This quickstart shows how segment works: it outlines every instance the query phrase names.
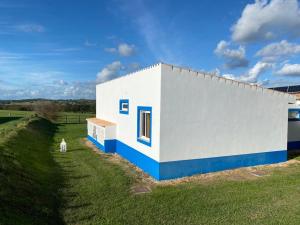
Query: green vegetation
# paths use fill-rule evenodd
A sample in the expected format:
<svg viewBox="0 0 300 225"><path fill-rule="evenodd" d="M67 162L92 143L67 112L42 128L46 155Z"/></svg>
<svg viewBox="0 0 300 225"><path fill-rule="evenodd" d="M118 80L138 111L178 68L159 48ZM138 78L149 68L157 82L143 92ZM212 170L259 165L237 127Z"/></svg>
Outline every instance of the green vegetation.
<svg viewBox="0 0 300 225"><path fill-rule="evenodd" d="M16 117L21 117L30 116L34 114L33 112L27 111L10 110L9 110L0 110L0 117L10 117L8 116Z"/></svg>
<svg viewBox="0 0 300 225"><path fill-rule="evenodd" d="M58 211L61 199L58 190L62 181L59 167L53 159L50 149L53 142L53 136L56 131L56 126L45 119L33 118L27 118L27 121L22 123L16 128L14 133L7 138L0 146L0 224L63 224Z"/></svg>
<svg viewBox="0 0 300 225"><path fill-rule="evenodd" d="M72 100L71 99L67 100L60 100L38 99L24 99L22 100L0 100L0 110L16 110L31 111L35 110L36 106L40 104L47 103L51 102L49 103L55 104L58 109L62 112L85 112L94 113L96 110L96 101L94 100L88 100L84 99Z"/></svg>
<svg viewBox="0 0 300 225"><path fill-rule="evenodd" d="M83 113L77 113L67 112L69 113L63 112L65 113L60 113L57 119L55 120L59 123L72 123L76 124L77 123L81 123L86 124L86 119L89 118L95 117L95 114Z"/></svg>
<svg viewBox="0 0 300 225"><path fill-rule="evenodd" d="M2 142L6 138L13 132L17 130L18 126L20 126L25 123L27 123L28 119L34 114L31 112L14 111L0 110L0 142Z"/></svg>
<svg viewBox="0 0 300 225"><path fill-rule="evenodd" d="M85 135L85 127L81 125L61 125L55 137L56 146L62 137L66 138L69 145L69 151L66 155L56 154L55 158L65 172L64 180L68 185L63 190L64 202L67 202L62 208L63 217L67 224L161 224L299 224L300 220L300 192L299 188L300 184L300 165L296 164L288 167L275 169L271 175L252 180L238 180L234 181L222 180L206 183L193 181L188 183L167 186L155 185L151 193L135 195L130 192L136 181L135 176L130 174L118 163L113 163L110 156L98 155L83 145L82 139Z"/></svg>
<svg viewBox="0 0 300 225"><path fill-rule="evenodd" d="M0 224L28 224L59 224L63 222L67 224L110 224L114 225L123 224L228 224L300 224L300 164L296 163L283 167L266 168L266 175L252 179L233 179L219 178L208 180L194 180L183 183L162 185L147 181L141 179L138 172L129 167L125 160L118 160L112 155L97 154L85 145L86 128L85 124L59 124L55 125L45 120L36 118L31 120L27 129L20 129L17 135L7 141L0 154L1 165L0 170ZM132 194L132 188L138 184L151 186L152 191L144 194ZM61 138L65 138L68 144L68 153L57 152Z"/></svg>

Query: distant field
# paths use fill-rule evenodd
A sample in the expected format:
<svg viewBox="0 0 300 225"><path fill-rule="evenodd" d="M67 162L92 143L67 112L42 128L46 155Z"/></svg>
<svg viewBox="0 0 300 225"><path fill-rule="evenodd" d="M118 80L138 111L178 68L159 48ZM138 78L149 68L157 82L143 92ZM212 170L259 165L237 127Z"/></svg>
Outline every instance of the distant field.
<svg viewBox="0 0 300 225"><path fill-rule="evenodd" d="M29 116L34 114L34 112L28 111L22 111L6 110L0 110L0 117L10 117L8 116L15 117L20 117Z"/></svg>
<svg viewBox="0 0 300 225"><path fill-rule="evenodd" d="M95 114L91 113L83 113L65 112L61 112L58 117L57 120L58 123L86 123L86 119L89 118L95 117ZM0 110L0 120L4 118L2 117L10 117L21 118L30 116L35 114L35 112L29 111L24 111L4 110ZM1 125L1 120L0 122L0 127Z"/></svg>

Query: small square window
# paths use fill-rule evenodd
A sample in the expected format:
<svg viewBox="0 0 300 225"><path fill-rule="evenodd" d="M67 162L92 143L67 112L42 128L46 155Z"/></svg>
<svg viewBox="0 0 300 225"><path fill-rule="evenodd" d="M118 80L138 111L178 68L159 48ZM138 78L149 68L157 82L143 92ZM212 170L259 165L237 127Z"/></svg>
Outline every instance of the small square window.
<svg viewBox="0 0 300 225"><path fill-rule="evenodd" d="M129 100L127 99L121 99L119 105L119 112L122 114L129 114Z"/></svg>
<svg viewBox="0 0 300 225"><path fill-rule="evenodd" d="M149 146L151 146L151 139L152 121L152 108L150 107L143 107L139 106L137 112L138 110L137 129L137 140L140 142Z"/></svg>
<svg viewBox="0 0 300 225"><path fill-rule="evenodd" d="M288 114L288 120L291 121L299 121L300 119L300 109L289 109Z"/></svg>

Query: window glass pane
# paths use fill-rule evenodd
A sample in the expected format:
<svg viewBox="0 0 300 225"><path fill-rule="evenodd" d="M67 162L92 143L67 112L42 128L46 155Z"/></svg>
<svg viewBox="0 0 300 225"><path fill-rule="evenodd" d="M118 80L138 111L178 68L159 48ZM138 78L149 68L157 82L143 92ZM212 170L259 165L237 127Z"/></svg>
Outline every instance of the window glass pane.
<svg viewBox="0 0 300 225"><path fill-rule="evenodd" d="M141 122L140 120L141 126L141 136L145 136L145 114L142 110L141 112L141 116L140 114Z"/></svg>
<svg viewBox="0 0 300 225"><path fill-rule="evenodd" d="M289 112L289 118L299 118L299 112L295 111L291 111L293 112Z"/></svg>
<svg viewBox="0 0 300 225"><path fill-rule="evenodd" d="M122 110L123 110L127 111L128 109L128 103L123 103L122 106Z"/></svg>
<svg viewBox="0 0 300 225"><path fill-rule="evenodd" d="M147 138L150 138L150 113L145 113L145 121L146 119L145 124L146 124L145 135Z"/></svg>

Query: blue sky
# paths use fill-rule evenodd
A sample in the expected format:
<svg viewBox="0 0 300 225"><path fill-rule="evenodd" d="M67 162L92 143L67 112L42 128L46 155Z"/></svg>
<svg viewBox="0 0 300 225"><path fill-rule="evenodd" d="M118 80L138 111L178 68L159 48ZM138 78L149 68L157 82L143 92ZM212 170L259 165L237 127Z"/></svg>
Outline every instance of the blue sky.
<svg viewBox="0 0 300 225"><path fill-rule="evenodd" d="M114 78L160 61L215 73L228 78L268 86L274 86L300 83L300 17L299 0L233 0L214 1L210 0L192 1L171 1L113 0L109 1L89 0L63 0L0 0L0 99L45 98L95 98L95 84Z"/></svg>

